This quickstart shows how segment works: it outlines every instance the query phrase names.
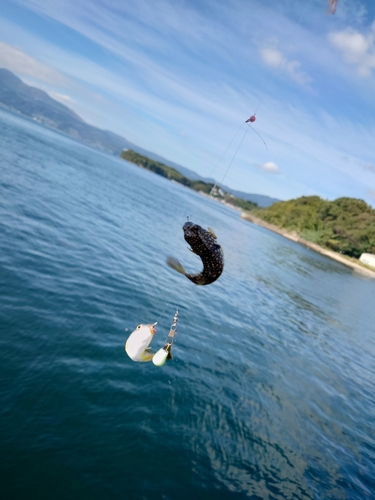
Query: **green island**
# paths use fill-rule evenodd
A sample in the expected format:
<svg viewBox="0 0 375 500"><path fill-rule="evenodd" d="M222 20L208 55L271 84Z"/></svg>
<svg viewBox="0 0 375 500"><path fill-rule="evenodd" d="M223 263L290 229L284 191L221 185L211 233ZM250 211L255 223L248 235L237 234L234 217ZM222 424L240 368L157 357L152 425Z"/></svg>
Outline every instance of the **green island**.
<svg viewBox="0 0 375 500"><path fill-rule="evenodd" d="M303 239L344 255L358 259L362 253L375 254L375 210L362 200L348 197L342 197L332 201L324 200L317 196L303 196L296 199L274 203L270 207L254 209L251 213L260 219L290 232L294 232Z"/></svg>
<svg viewBox="0 0 375 500"><path fill-rule="evenodd" d="M277 202L266 208L261 208L255 203L237 198L217 187L212 183L189 179L173 168L130 150L126 150L121 153L121 158L171 180L203 193L244 211L244 218L262 223L266 226L269 224L280 229L280 233L286 235L291 233L306 241L354 259L359 259L362 253L375 254L375 210L362 200L348 197L342 197L332 201L324 200L317 196L305 196L287 201Z"/></svg>
<svg viewBox="0 0 375 500"><path fill-rule="evenodd" d="M186 177L177 170L162 163L153 160L147 157L137 153L132 150L124 150L120 156L125 160L136 165L144 168L164 177L188 187L196 191L204 193L235 207L244 210L250 210L257 208L258 204L238 198L237 198L226 192L212 183L208 183L201 180L193 180Z"/></svg>

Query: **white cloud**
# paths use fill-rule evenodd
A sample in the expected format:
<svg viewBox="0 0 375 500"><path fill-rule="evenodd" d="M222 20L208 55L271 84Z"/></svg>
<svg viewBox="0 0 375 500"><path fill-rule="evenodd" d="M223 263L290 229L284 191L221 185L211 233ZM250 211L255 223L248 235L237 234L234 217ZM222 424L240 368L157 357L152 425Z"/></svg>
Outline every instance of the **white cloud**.
<svg viewBox="0 0 375 500"><path fill-rule="evenodd" d="M250 132L243 141L227 178L230 187L241 188L249 183L259 191L278 197L296 197L301 193L316 192L324 197L337 197L343 193L365 192L375 176L365 165L373 158L374 123L371 81L360 78L340 62L335 48L313 30L314 17L307 23L298 23L296 15L288 17L284 6L272 5L272 16L262 0L252 2L251 9L245 1L235 0L226 4L209 0L210 14L191 3L160 0L155 8L146 0L123 2L120 6L117 0L89 3L85 0L56 0L52 3L41 0L13 0L38 13L46 22L50 17L68 27L73 42L67 46L42 37L43 31L34 33L0 18L1 39L21 46L33 61L22 59L22 69L28 68L34 79L25 74L20 77L69 105L88 122L117 132L134 142L171 160L208 175L237 128L252 112L257 111L256 129L264 137L274 162L265 162L270 158L261 141ZM323 9L319 15L319 34L323 24L349 18L352 26L359 26L353 15L357 10L357 0L351 0L349 7L355 12L344 16L344 1L335 17L325 18ZM65 76L70 85L39 84L36 79L42 75L38 63ZM243 136L239 135L221 164L223 172L218 172L217 179L223 174ZM311 81L310 74L314 79L314 96L306 100L306 89ZM346 79L359 85L357 95L345 86ZM357 111L361 104L360 97L369 102L360 115ZM363 53L363 40L360 36L356 53ZM298 83L291 94L288 80ZM336 115L335 104L340 99L340 112ZM280 173L278 165L282 165L282 175L270 175ZM337 90L337 99L330 99Z"/></svg>
<svg viewBox="0 0 375 500"><path fill-rule="evenodd" d="M351 28L346 29L338 32L332 33L328 35L329 41L342 52L344 59L350 64L356 65L360 76L369 76L375 68L375 23L373 23L368 33L367 34L363 34Z"/></svg>
<svg viewBox="0 0 375 500"><path fill-rule="evenodd" d="M24 51L19 48L0 41L0 66L18 74L27 75L50 84L63 84L67 79L60 73L50 66L38 60L31 56L27 55Z"/></svg>
<svg viewBox="0 0 375 500"><path fill-rule="evenodd" d="M75 100L73 99L68 95L66 95L51 91L49 91L48 94L54 99L66 105L69 104L75 103Z"/></svg>
<svg viewBox="0 0 375 500"><path fill-rule="evenodd" d="M288 60L284 54L277 50L272 48L260 48L260 54L263 60L267 65L277 69L283 72L290 78L297 83L301 85L305 85L310 83L312 79L308 74L301 69L301 64L296 60Z"/></svg>
<svg viewBox="0 0 375 500"><path fill-rule="evenodd" d="M273 162L267 162L263 164L256 164L257 167L269 173L277 174L281 172L280 171L278 165Z"/></svg>

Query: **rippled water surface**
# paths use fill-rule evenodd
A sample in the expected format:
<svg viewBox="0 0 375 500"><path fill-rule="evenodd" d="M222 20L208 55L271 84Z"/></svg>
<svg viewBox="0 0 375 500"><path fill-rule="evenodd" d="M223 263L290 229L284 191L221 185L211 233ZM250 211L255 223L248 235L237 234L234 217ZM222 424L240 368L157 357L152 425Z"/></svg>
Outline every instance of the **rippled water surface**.
<svg viewBox="0 0 375 500"><path fill-rule="evenodd" d="M117 158L79 144L34 123L0 111L0 489L5 499L235 499L351 499L375 498L375 282L301 246L240 219L239 213ZM190 271L200 271L200 260L188 251L181 228L188 214L195 223L213 227L225 251L225 272L215 284L199 288L164 265L168 254L176 255ZM124 341L137 324L159 321L153 348L162 346L178 304L180 318L173 360L161 368L131 361L124 352Z"/></svg>

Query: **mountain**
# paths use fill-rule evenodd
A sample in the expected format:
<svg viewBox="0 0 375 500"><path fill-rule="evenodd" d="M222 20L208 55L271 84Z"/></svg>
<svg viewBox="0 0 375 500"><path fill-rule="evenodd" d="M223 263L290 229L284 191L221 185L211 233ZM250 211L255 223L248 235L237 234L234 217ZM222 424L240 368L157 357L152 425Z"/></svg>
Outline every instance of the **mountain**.
<svg viewBox="0 0 375 500"><path fill-rule="evenodd" d="M6 105L20 111L24 114L31 116L38 114L47 116L48 109L48 116L55 119L57 114L62 114L68 118L77 120L83 122L81 118L70 109L51 98L48 94L41 90L24 84L18 77L8 70L4 69L0 69L0 100Z"/></svg>
<svg viewBox="0 0 375 500"><path fill-rule="evenodd" d="M18 77L8 70L0 68L0 103L13 110L17 111L42 123L47 126L58 130L74 138L96 147L107 151L117 155L125 148L135 148L137 147L122 137L109 131L99 129L84 122L84 120L66 106L53 99L45 92L39 89L26 85Z"/></svg>
<svg viewBox="0 0 375 500"><path fill-rule="evenodd" d="M0 103L6 107L38 121L47 126L62 132L75 139L117 155L125 149L131 149L154 160L176 169L185 176L193 180L202 180L206 182L216 182L212 179L208 179L185 167L179 165L133 144L126 139L112 132L100 129L88 124L71 109L50 97L46 92L26 84L9 70L0 68ZM226 186L219 184L225 191L245 200L255 202L261 207L267 207L278 200L264 195L252 194L236 191Z"/></svg>

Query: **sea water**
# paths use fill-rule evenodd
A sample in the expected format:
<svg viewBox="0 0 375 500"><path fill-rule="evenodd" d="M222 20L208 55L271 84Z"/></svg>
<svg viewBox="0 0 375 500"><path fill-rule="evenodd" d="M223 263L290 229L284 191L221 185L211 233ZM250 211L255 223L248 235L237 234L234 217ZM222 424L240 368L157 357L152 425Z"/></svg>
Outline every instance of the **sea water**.
<svg viewBox="0 0 375 500"><path fill-rule="evenodd" d="M375 498L375 282L342 265L240 218L240 213L177 184L103 152L95 150L16 115L0 111L0 492L3 499L162 499L166 500L231 499L352 499ZM187 249L181 228L188 215L193 222L214 228L225 255L225 270L217 283L199 288L166 266L166 256L175 255L191 273L201 271L201 261ZM161 369L150 363L133 363L124 352L124 341L139 323L159 323L152 347L160 349L167 335L177 307L180 314L172 359ZM243 190L256 191L255 185Z"/></svg>

